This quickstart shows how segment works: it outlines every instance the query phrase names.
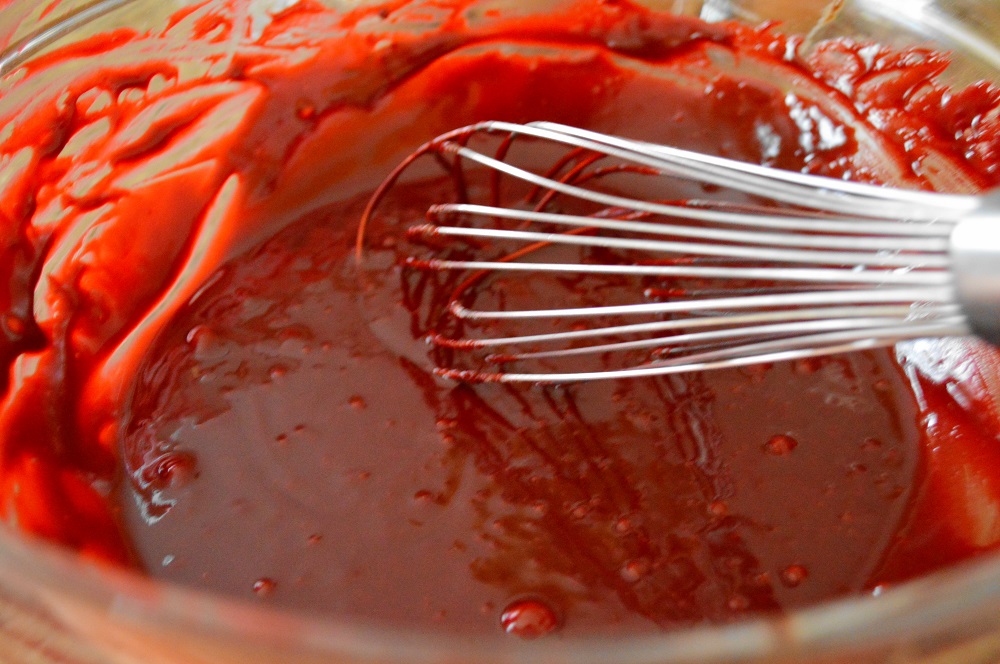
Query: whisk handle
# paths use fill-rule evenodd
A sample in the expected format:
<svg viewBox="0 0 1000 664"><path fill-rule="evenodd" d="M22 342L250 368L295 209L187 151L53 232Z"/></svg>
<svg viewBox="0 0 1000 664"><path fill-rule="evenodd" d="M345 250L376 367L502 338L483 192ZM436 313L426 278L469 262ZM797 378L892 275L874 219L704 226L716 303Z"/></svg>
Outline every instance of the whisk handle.
<svg viewBox="0 0 1000 664"><path fill-rule="evenodd" d="M950 243L950 250L957 297L970 326L976 335L996 345L1000 345L1000 191L981 197L981 204L976 211L958 223L952 232Z"/></svg>

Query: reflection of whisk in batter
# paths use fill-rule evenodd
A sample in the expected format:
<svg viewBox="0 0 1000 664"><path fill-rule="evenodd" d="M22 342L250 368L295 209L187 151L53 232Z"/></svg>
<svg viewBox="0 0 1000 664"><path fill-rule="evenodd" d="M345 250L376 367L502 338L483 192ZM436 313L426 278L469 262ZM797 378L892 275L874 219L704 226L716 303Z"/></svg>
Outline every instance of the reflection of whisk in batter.
<svg viewBox="0 0 1000 664"><path fill-rule="evenodd" d="M428 142L397 169L374 196L364 216L358 242L361 250L367 225L395 183L415 169L420 157L431 156L453 179L456 202L430 206L427 222L408 226L405 237L413 247L405 267L426 272L458 271L462 276L430 341L451 351L439 373L465 380L558 382L673 373L817 356L889 345L908 339L978 334L991 341L1000 338L998 259L1000 255L1000 229L991 198L900 190L788 172L549 123L522 125L491 121L460 129ZM605 280L580 298L577 281ZM542 291L563 296L558 306L545 306Z"/></svg>

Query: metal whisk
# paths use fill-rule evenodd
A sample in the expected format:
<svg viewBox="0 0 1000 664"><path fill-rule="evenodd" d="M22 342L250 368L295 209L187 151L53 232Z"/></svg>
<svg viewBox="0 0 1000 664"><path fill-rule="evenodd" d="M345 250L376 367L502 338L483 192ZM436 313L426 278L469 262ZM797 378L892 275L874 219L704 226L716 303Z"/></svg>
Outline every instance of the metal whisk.
<svg viewBox="0 0 1000 664"><path fill-rule="evenodd" d="M456 130L426 144L395 171L368 204L358 239L359 253L392 192L410 175L420 178L416 164L427 155L447 173L455 202L429 205L425 220L406 225L403 248L392 245L403 270L448 292L421 320L442 375L464 380L558 382L655 375L812 357L891 345L907 339L973 335L1000 342L1000 197L953 195L895 189L776 169L545 122L524 125L489 121ZM583 305L535 301L530 291L567 300L581 279L614 281L612 301L596 301L605 286L594 286ZM528 281L514 289L509 279L517 275Z"/></svg>

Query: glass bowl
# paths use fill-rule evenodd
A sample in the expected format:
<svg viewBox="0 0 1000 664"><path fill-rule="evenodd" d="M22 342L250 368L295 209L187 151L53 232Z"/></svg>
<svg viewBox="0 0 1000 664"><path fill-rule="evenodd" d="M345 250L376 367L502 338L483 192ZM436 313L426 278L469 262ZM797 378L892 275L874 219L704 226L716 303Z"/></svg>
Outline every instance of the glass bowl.
<svg viewBox="0 0 1000 664"><path fill-rule="evenodd" d="M130 571L87 563L73 554L0 525L0 661L115 663L342 662L430 663L555 662L618 664L713 662L994 662L1000 659L1000 556L988 556L886 590L877 596L846 599L772 618L760 618L721 627L706 627L624 639L564 639L487 648L471 638L389 630L359 623L323 620L255 606L152 580ZM971 0L849 0L829 3L824 0L647 0L650 5L710 20L781 21L785 32L807 35L803 49L819 40L842 35L894 46L927 45L953 54L954 63L945 76L948 83L961 84L982 79L1000 80L1000 4ZM34 0L13 0L0 9L0 109L19 97L8 93L23 86L17 67L51 48L120 26L151 29L187 3L177 0L113 0L40 4ZM546 12L545 1L494 0L491 9ZM282 3L250 0L251 12Z"/></svg>

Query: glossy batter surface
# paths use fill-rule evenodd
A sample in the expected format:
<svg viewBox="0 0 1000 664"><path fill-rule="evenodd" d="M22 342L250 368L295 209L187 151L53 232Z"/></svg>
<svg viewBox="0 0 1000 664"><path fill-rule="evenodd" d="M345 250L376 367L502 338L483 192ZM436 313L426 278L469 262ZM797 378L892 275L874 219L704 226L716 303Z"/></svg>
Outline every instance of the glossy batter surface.
<svg viewBox="0 0 1000 664"><path fill-rule="evenodd" d="M475 6L415 3L342 15L305 3L244 26L229 9L195 8L178 15L170 29L190 37L180 51L160 36L119 33L41 58L26 75L59 82L22 98L15 132L0 133L0 188L6 292L0 357L10 366L0 417L2 511L8 520L96 557L137 565L153 575L278 606L403 626L486 634L635 633L782 610L883 587L990 549L1000 540L997 427L991 408L997 372L994 352L967 342L920 342L905 349L729 372L552 388L460 385L434 379L414 301L449 285L408 281L384 227L361 276L351 254L358 217L374 186L408 151L440 132L481 119L559 121L788 168L912 187L975 192L997 181L997 91L985 85L949 92L932 81L947 63L934 53L831 42L804 57L772 28L704 24L623 4L568 3L547 19L493 13ZM387 210L388 221L412 219L451 193L449 182L435 178L399 186ZM601 299L602 284L588 281L545 290L539 297Z"/></svg>

